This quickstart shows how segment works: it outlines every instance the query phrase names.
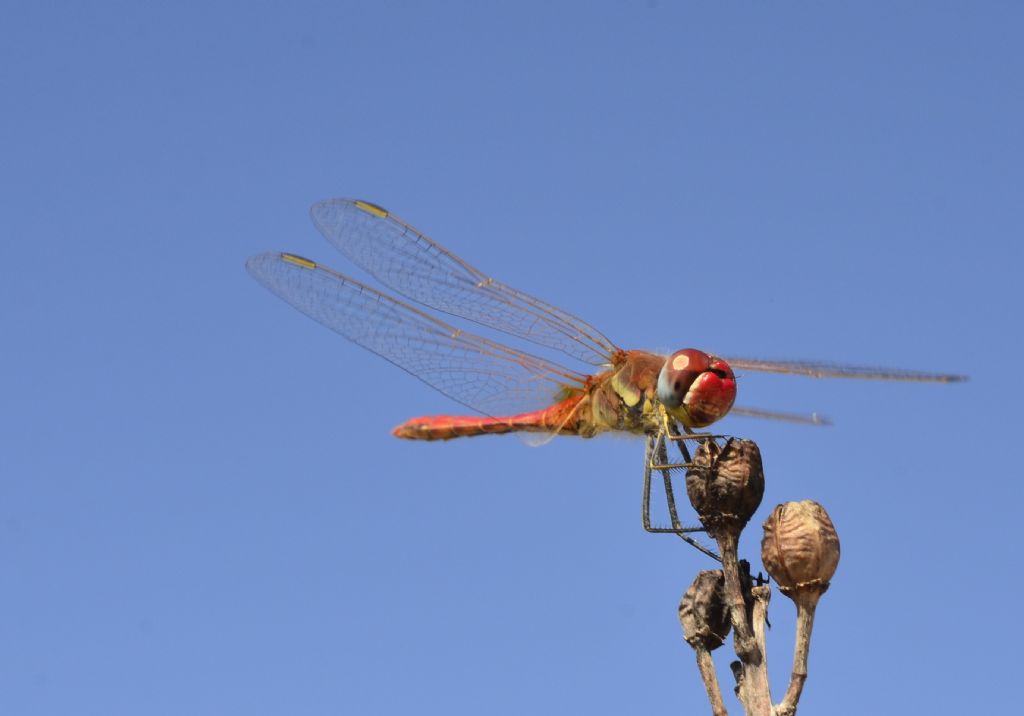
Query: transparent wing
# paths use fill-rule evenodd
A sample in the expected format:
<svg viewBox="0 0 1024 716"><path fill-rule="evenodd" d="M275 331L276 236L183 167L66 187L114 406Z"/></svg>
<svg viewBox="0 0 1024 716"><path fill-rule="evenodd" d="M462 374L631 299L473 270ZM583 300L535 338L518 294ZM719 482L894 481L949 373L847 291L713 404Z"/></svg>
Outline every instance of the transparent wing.
<svg viewBox="0 0 1024 716"><path fill-rule="evenodd" d="M908 370L804 361L778 361L720 356L735 370L748 370L822 378L846 378L916 382L931 382L946 383L967 381L967 376L912 371Z"/></svg>
<svg viewBox="0 0 1024 716"><path fill-rule="evenodd" d="M585 362L597 365L607 363L617 347L597 330L582 320L543 301L491 279L394 215L368 202L345 199L331 199L316 203L311 209L311 216L319 231L342 253L388 287L408 298L440 311L461 317L564 353Z"/></svg>
<svg viewBox="0 0 1024 716"><path fill-rule="evenodd" d="M831 420L825 416L815 413L806 414L767 410L738 406L734 406L730 411L729 415L734 415L801 424L807 425L828 426L832 424Z"/></svg>
<svg viewBox="0 0 1024 716"><path fill-rule="evenodd" d="M253 256L245 265L258 282L302 312L347 338L381 356L467 407L494 417L534 410L552 404L557 394L564 393L565 388L579 388L585 377L546 360L459 330L421 311L328 268L292 254L272 252Z"/></svg>

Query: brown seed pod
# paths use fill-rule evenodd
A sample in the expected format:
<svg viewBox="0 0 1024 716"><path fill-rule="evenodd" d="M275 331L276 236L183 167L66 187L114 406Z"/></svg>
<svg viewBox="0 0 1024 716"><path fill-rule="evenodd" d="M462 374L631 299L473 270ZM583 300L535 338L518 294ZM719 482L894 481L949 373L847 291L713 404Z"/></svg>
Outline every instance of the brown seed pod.
<svg viewBox="0 0 1024 716"><path fill-rule="evenodd" d="M762 559L766 569L779 585L780 591L794 599L801 593L811 593L819 595L826 590L839 562L840 554L840 545L837 533L825 509L817 502L807 500L799 502L789 502L777 506L765 522L762 544Z"/></svg>
<svg viewBox="0 0 1024 716"><path fill-rule="evenodd" d="M686 476L687 494L702 523L712 537L729 532L737 536L760 504L764 489L764 474L759 449L753 441L730 438L720 447L713 439L705 440L696 451L693 462L694 467L688 470Z"/></svg>
<svg viewBox="0 0 1024 716"><path fill-rule="evenodd" d="M706 570L699 573L680 601L679 608L679 619L682 626L685 640L694 648L702 647L710 651L715 649L723 643L730 630L730 617L724 601L724 576L722 570Z"/></svg>

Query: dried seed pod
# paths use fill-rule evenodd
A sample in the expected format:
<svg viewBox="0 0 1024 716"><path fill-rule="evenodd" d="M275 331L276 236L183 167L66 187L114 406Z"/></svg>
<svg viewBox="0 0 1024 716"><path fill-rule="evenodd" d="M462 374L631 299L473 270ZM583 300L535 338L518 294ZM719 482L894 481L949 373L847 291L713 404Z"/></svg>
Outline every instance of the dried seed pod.
<svg viewBox="0 0 1024 716"><path fill-rule="evenodd" d="M730 438L721 447L712 439L703 442L696 451L693 462L694 466L686 473L686 488L691 503L709 534L716 539L720 534L731 533L737 537L760 504L764 489L764 474L759 449L754 441Z"/></svg>
<svg viewBox="0 0 1024 716"><path fill-rule="evenodd" d="M700 647L712 651L723 643L730 630L730 617L724 601L724 576L722 570L706 570L699 573L680 601L679 608L679 619L683 629L685 640L695 649Z"/></svg>
<svg viewBox="0 0 1024 716"><path fill-rule="evenodd" d="M762 542L762 560L767 570L779 585L781 591L795 600L799 594L814 594L816 598L827 589L838 564L840 555L840 543L834 527L825 509L817 502L806 500L778 505L764 523L764 534Z"/></svg>
<svg viewBox="0 0 1024 716"><path fill-rule="evenodd" d="M836 531L825 509L814 501L806 500L778 505L764 524L764 534L762 542L762 560L769 573L779 585L780 591L794 601L797 612L793 667L787 692L776 709L777 714L794 714L807 677L808 653L817 603L826 590L839 562L840 546Z"/></svg>

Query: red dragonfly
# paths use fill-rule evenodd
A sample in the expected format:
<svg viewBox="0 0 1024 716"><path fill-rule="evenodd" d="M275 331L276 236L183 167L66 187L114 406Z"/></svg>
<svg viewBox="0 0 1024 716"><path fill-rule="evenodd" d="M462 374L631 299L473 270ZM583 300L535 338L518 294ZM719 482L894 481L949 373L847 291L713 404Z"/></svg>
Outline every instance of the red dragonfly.
<svg viewBox="0 0 1024 716"><path fill-rule="evenodd" d="M539 299L492 279L391 213L366 201L332 198L313 205L310 216L321 233L348 258L395 292L424 306L481 324L595 367L584 373L550 360L457 328L426 312L320 264L293 254L272 252L250 257L246 267L257 281L302 312L358 344L374 352L481 415L417 417L407 421L392 431L399 438L429 440L512 432L536 432L590 437L609 430L653 436L664 434L666 426L681 425L686 433L712 424L730 412L808 422L823 422L816 418L733 407L736 391L735 369L824 377L835 377L948 383L964 380L963 376L796 361L771 361L719 356L688 347L666 356L638 350L621 349L588 323Z"/></svg>

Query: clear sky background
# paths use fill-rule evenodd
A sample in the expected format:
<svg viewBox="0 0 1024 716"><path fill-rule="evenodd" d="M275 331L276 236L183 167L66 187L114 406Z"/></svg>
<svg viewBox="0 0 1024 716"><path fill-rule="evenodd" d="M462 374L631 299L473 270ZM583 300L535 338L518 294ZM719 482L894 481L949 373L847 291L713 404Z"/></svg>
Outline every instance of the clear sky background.
<svg viewBox="0 0 1024 716"><path fill-rule="evenodd" d="M600 2L4 3L0 34L0 272L0 713L13 715L706 713L706 696L675 617L678 598L707 560L672 537L647 535L640 527L642 441L564 439L533 449L510 437L420 445L391 439L389 429L410 416L458 411L459 405L302 316L259 287L242 268L251 253L288 249L358 275L312 228L307 206L329 196L355 196L383 204L492 275L587 318L620 345L669 351L684 346L757 357L824 359L970 374L967 385L905 385L740 375L744 405L829 414L836 426L822 430L729 417L720 429L757 440L764 455L768 490L740 551L757 562L760 524L775 503L812 497L828 507L842 539L842 564L819 610L802 710L808 713L1009 713L1019 666L1021 368L1023 9L1016 3L735 4ZM773 689L780 698L791 666L793 605L775 593L769 649ZM731 693L730 649L720 649L721 681Z"/></svg>

